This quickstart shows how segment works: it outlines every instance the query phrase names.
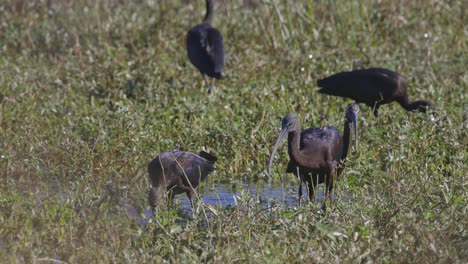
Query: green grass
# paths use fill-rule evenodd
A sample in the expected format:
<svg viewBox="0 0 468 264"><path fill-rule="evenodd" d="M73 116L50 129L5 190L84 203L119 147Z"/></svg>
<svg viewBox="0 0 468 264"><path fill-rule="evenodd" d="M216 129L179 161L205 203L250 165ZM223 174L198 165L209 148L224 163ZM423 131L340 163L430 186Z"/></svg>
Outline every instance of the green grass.
<svg viewBox="0 0 468 264"><path fill-rule="evenodd" d="M0 261L5 263L56 260L73 263L94 262L218 262L287 263L291 262L464 263L468 262L467 205L468 95L466 5L461 1L293 1L256 1L256 8L245 7L240 0L228 1L229 17L219 4L213 23L224 35L227 54L225 80L218 82L216 95L208 97L201 77L185 56L185 34L190 27L200 22L204 14L204 1L123 1L55 0L49 10L46 1L7 0L0 3L0 171ZM256 198L245 193L238 197L238 207L225 209L201 205L190 221L177 209L163 209L145 226L138 224L136 217L128 214L122 202L123 198L141 214L147 207L146 195L149 188L146 172L147 163L160 152L171 150L178 144L193 152L205 148L219 155L217 169L202 186L279 183L288 160L285 144L278 153L273 176L266 175L266 165L280 126L280 119L290 111L297 113L304 127L331 125L341 129L347 100L317 94L315 83L317 79L339 71L352 69L354 65L386 67L397 71L408 78L410 99L426 99L434 102L440 115L434 120L425 114L405 112L398 104L384 105L377 120L370 109L362 106L360 118L360 150L352 155L335 191L339 198L326 216L318 214L319 202L296 207L273 206L265 210ZM290 175L292 185L298 183Z"/></svg>

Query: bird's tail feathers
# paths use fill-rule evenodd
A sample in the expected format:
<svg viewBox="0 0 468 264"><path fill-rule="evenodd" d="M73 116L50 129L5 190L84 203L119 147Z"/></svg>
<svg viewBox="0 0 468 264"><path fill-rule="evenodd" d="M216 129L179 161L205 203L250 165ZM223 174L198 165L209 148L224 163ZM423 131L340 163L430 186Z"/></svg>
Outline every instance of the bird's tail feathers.
<svg viewBox="0 0 468 264"><path fill-rule="evenodd" d="M317 81L317 86L322 87L324 86L324 82L323 79L321 79Z"/></svg>
<svg viewBox="0 0 468 264"><path fill-rule="evenodd" d="M325 88L321 88L317 91L320 93L325 94L332 94L332 90L331 92L330 89Z"/></svg>
<svg viewBox="0 0 468 264"><path fill-rule="evenodd" d="M214 154L205 152L206 151L199 151L198 154L199 156L204 158L209 161L213 162L213 163L217 161L218 159Z"/></svg>

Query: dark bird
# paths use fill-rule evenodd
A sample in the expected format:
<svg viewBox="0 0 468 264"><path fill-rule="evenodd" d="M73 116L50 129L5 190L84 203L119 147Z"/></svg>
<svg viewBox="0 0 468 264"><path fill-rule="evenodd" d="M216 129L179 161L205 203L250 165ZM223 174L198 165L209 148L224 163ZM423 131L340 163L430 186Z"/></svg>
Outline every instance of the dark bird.
<svg viewBox="0 0 468 264"><path fill-rule="evenodd" d="M378 117L378 110L381 105L390 103L396 101L405 109L409 111L418 110L422 112L427 112L428 108L434 110L434 106L431 102L424 100L409 102L407 92L407 82L405 78L396 72L387 69L377 68L369 68L371 69L358 70L338 73L323 79L317 81L317 85L322 88L318 91L320 93L349 98L353 99L357 102L363 103L374 109L374 115Z"/></svg>
<svg viewBox="0 0 468 264"><path fill-rule="evenodd" d="M148 194L149 204L152 208L156 207L163 194L167 194L169 204L172 204L172 200L173 196L182 193L186 193L193 207L193 198L195 194L194 189L198 187L199 183L205 180L210 173L215 170L214 164L218 158L212 154L202 151L195 153L180 151L164 152L152 160L148 167L149 178L152 186Z"/></svg>
<svg viewBox="0 0 468 264"><path fill-rule="evenodd" d="M275 154L283 138L288 134L288 152L290 159L286 172L292 173L300 178L299 193L299 200L302 196L302 182L307 183L309 198L312 201L315 197L315 191L316 185L325 182L326 188L325 197L330 199L333 186L334 179L340 175L344 168L349 149L352 141L351 132L353 125L354 129L355 144L356 150L358 145L358 134L357 119L359 111L359 106L355 103L351 103L348 107L345 114L344 129L343 137L334 127L328 126L324 128L307 128L301 132L301 127L297 116L291 113L285 116L282 121L282 129L274 147L269 162L269 174L271 174L272 163Z"/></svg>
<svg viewBox="0 0 468 264"><path fill-rule="evenodd" d="M225 60L225 53L223 37L219 31L211 26L211 23L213 15L214 4L212 0L206 0L206 14L202 22L189 30L187 34L186 43L188 56L191 62L201 73L208 88L208 93L211 94L214 88L215 79L223 79L222 73ZM214 79L211 86L206 77L207 76Z"/></svg>

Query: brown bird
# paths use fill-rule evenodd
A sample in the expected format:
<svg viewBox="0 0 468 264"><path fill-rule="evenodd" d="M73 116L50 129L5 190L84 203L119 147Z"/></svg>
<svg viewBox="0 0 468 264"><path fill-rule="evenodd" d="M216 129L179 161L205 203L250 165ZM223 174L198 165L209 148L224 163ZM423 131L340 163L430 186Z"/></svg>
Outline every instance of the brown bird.
<svg viewBox="0 0 468 264"><path fill-rule="evenodd" d="M319 93L349 98L353 99L357 102L364 103L374 109L374 114L377 118L380 105L387 104L396 101L405 109L409 111L418 110L422 112L427 112L428 108L434 110L434 106L431 102L424 100L409 102L407 92L407 82L405 78L396 72L387 69L377 68L369 68L371 69L358 70L338 73L323 79L317 81L317 84L320 88Z"/></svg>
<svg viewBox="0 0 468 264"><path fill-rule="evenodd" d="M300 123L296 115L290 113L283 118L282 123L282 129L274 147L269 162L269 174L271 174L272 163L275 154L283 138L288 134L288 152L290 159L286 172L292 173L300 178L299 193L299 200L302 196L302 182L307 183L309 198L312 201L315 197L315 191L316 185L325 182L326 186L325 198L330 198L333 187L333 180L340 175L344 168L349 149L352 141L351 133L352 125L354 128L355 146L357 150L358 142L358 136L357 119L359 111L359 106L355 103L348 105L345 116L343 137L334 127L328 126L324 128L308 128L300 132L301 128Z"/></svg>
<svg viewBox="0 0 468 264"><path fill-rule="evenodd" d="M223 37L219 31L211 26L211 23L213 15L214 4L212 0L206 0L206 14L202 22L189 30L187 34L186 43L188 57L192 64L199 70L202 75L206 85L208 88L208 93L211 94L214 88L215 79L223 79L222 73L225 61L225 53ZM207 76L214 79L211 86L206 77Z"/></svg>
<svg viewBox="0 0 468 264"><path fill-rule="evenodd" d="M149 204L152 208L156 207L164 192L167 192L168 201L171 205L173 196L182 193L186 193L193 208L193 198L195 194L194 190L201 182L205 180L208 175L215 170L214 164L218 158L212 154L202 151L195 153L180 151L164 152L152 160L148 167L149 178L152 186L148 194Z"/></svg>

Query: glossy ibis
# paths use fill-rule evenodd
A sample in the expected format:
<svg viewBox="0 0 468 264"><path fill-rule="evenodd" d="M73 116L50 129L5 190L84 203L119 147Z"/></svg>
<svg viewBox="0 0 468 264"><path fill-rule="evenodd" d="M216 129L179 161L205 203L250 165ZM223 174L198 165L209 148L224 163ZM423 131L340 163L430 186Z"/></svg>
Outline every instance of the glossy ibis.
<svg viewBox="0 0 468 264"><path fill-rule="evenodd" d="M164 152L152 160L148 167L149 178L152 186L148 196L150 207L156 207L164 192L167 192L168 201L171 205L173 196L182 193L186 193L190 200L192 207L194 206L193 202L194 190L198 186L200 182L205 180L208 175L215 169L214 164L218 159L214 155L203 151L196 153L181 151Z"/></svg>
<svg viewBox="0 0 468 264"><path fill-rule="evenodd" d="M407 82L405 78L396 72L387 69L377 68L369 68L371 69L357 70L346 72L341 72L317 81L317 85L322 88L318 92L321 93L337 96L351 98L358 102L364 103L374 109L374 114L377 118L380 105L387 104L396 101L405 109L409 111L418 110L422 112L427 112L428 108L434 110L434 106L431 102L424 100L409 102L407 92Z"/></svg>
<svg viewBox="0 0 468 264"><path fill-rule="evenodd" d="M269 162L269 174L271 174L272 163L275 154L283 138L288 134L288 151L290 159L286 172L292 173L300 178L299 192L298 190L299 200L302 196L302 182L306 183L308 187L308 194L311 201L315 198L315 189L317 184L325 182L326 188L325 197L330 199L333 186L334 178L339 176L343 170L351 143L352 139L351 135L352 125L354 128L355 146L357 150L358 142L358 136L357 119L359 111L359 107L357 103L353 103L348 106L345 114L344 129L343 137L334 127L328 126L324 128L307 128L301 132L301 126L297 116L291 113L285 116L282 121L282 129L274 147Z"/></svg>
<svg viewBox="0 0 468 264"><path fill-rule="evenodd" d="M225 60L225 53L223 37L219 31L210 25L213 15L214 4L213 0L206 0L206 14L202 22L189 30L187 34L186 42L187 52L190 61L201 73L208 89L209 95L213 92L215 80L223 78L222 73ZM213 78L213 82L210 86L206 76Z"/></svg>

